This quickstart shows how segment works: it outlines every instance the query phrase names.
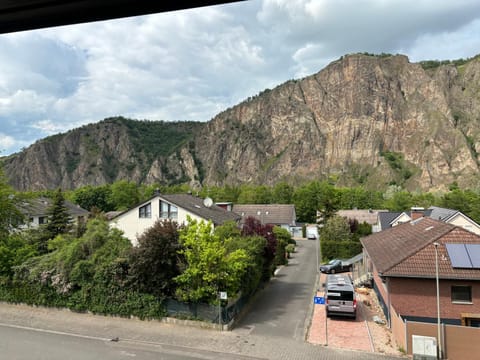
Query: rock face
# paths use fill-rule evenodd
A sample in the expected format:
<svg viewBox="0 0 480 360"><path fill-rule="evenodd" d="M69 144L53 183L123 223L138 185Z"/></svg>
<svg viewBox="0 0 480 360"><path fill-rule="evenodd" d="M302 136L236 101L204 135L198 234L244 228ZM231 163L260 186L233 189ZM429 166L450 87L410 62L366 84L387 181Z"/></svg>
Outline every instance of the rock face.
<svg viewBox="0 0 480 360"><path fill-rule="evenodd" d="M461 186L474 186L478 180L478 161L480 105L480 59L473 60L458 68L452 65L442 66L427 73L420 64L411 64L405 56L378 57L362 55L351 55L332 63L319 73L297 81L290 81L220 114L206 126L197 145L196 151L204 164L209 164L205 179L207 183L220 184L224 183L259 182L271 184L280 179L312 179L334 174L339 182L346 185L361 184L377 187L393 182L411 189L440 189L455 181ZM210 144L209 148L201 147L202 143Z"/></svg>
<svg viewBox="0 0 480 360"><path fill-rule="evenodd" d="M168 183L189 182L193 185L215 185L249 183L273 184L280 180L297 181L334 177L340 185L361 185L380 189L394 183L411 190L428 190L443 189L455 181L462 187L477 187L479 182L480 123L480 57L459 65L444 65L426 70L419 64L411 63L406 56L371 56L358 54L347 56L330 64L317 74L298 80L290 81L247 100L219 114L208 123L198 123L182 130L182 136L169 149L154 153L142 145L142 136L132 136L132 123L108 120L39 141L20 153L5 159L5 171L14 187L22 190L61 187L67 189L89 184L98 185L121 179L147 183ZM155 131L167 131L157 127Z"/></svg>

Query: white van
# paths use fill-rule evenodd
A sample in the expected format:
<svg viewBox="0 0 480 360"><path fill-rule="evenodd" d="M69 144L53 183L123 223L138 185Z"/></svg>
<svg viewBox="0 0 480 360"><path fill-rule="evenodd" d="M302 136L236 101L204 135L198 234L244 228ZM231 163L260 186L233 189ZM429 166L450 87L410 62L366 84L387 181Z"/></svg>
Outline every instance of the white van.
<svg viewBox="0 0 480 360"><path fill-rule="evenodd" d="M326 303L326 313L327 317L332 316L346 316L356 318L357 303L355 290L352 281L349 275L339 274L331 274L327 276L325 297Z"/></svg>

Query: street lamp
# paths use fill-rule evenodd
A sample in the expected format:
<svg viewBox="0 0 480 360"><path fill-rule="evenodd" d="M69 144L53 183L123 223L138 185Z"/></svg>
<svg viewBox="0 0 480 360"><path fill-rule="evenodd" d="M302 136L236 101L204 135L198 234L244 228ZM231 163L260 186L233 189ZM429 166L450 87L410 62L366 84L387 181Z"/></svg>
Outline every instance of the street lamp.
<svg viewBox="0 0 480 360"><path fill-rule="evenodd" d="M437 322L437 339L438 337L437 344L437 350L438 358L442 359L441 335L440 313L440 308L439 287L439 278L438 257L438 246L441 245L437 242L433 243L435 250L435 259L436 281L436 288Z"/></svg>

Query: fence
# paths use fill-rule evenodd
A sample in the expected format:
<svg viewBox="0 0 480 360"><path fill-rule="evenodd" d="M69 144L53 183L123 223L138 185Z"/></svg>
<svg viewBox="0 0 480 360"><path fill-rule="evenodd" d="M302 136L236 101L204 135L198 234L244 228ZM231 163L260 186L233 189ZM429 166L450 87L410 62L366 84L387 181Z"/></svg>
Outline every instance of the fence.
<svg viewBox="0 0 480 360"><path fill-rule="evenodd" d="M221 315L221 324L228 324L236 318L247 304L250 298L245 296L241 296L231 301L229 301L227 305L222 305L220 311L218 305L187 303L180 302L173 299L168 299L165 303L165 305L168 316L180 319L187 319L215 323L220 323L219 316L219 312Z"/></svg>
<svg viewBox="0 0 480 360"><path fill-rule="evenodd" d="M477 354L480 353L480 341L475 340L480 338L480 328L465 326L441 324L441 331L443 354L443 358L451 360L457 360L472 359L473 354ZM437 337L437 324L416 322L412 321L405 321L405 327L406 343L407 347L406 351L410 356L412 353L412 335L416 335Z"/></svg>

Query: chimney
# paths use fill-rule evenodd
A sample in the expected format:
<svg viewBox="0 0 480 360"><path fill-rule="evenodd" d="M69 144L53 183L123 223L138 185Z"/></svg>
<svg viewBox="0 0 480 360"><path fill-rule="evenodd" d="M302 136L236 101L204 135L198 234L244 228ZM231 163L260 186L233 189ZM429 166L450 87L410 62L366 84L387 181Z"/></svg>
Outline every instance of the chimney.
<svg viewBox="0 0 480 360"><path fill-rule="evenodd" d="M420 218L424 217L424 208L422 207L412 207L411 210L411 217L412 221L416 220Z"/></svg>

